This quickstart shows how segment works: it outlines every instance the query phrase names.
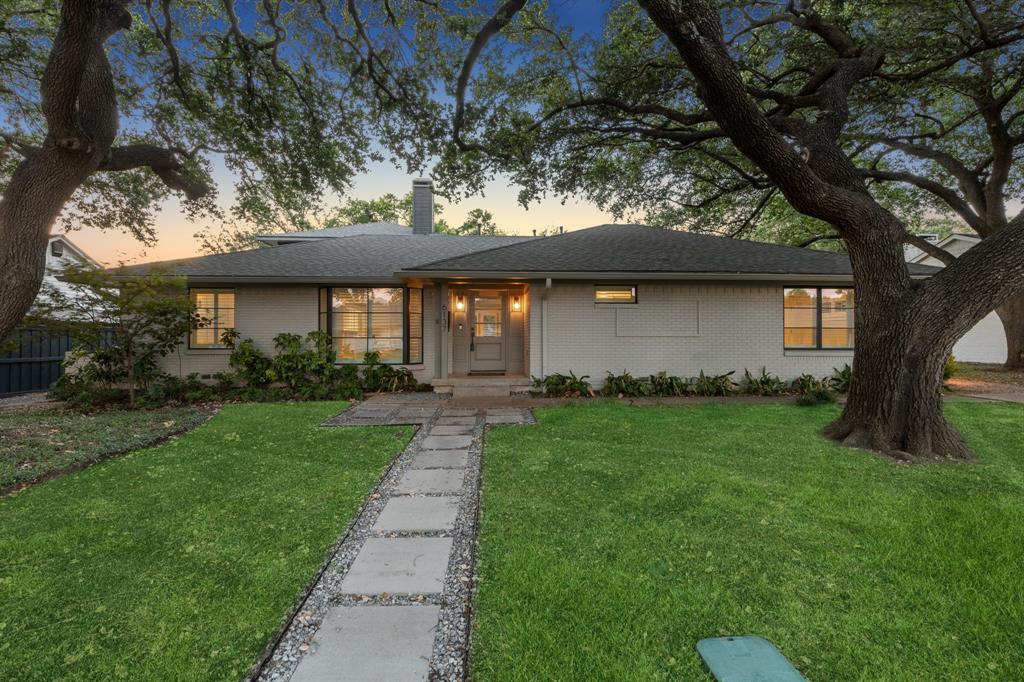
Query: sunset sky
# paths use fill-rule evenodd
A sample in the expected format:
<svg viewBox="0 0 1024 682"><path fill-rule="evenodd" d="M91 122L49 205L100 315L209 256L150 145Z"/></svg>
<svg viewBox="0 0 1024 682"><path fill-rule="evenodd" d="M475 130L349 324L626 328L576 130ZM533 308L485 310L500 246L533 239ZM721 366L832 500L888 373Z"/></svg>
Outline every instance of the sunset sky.
<svg viewBox="0 0 1024 682"><path fill-rule="evenodd" d="M479 207L491 211L498 226L507 233L530 234L532 230L561 226L569 230L610 222L612 217L588 202L567 201L564 205L559 198L550 198L525 210L517 201L517 189L501 181L489 184L485 197L474 196L458 204L450 204L441 200L444 209L437 214L452 224L462 224L469 210ZM201 255L198 242L192 235L207 225L188 222L177 201L170 201L160 208L156 222L158 241L154 247L147 247L128 234L92 229L82 229L67 233L69 238L93 258L105 265L156 261ZM386 163L373 165L370 171L357 177L347 197L370 199L390 192L400 196L410 191L413 176ZM232 186L230 176L217 174L219 201L226 207L231 203ZM334 198L337 203L342 203L343 199Z"/></svg>

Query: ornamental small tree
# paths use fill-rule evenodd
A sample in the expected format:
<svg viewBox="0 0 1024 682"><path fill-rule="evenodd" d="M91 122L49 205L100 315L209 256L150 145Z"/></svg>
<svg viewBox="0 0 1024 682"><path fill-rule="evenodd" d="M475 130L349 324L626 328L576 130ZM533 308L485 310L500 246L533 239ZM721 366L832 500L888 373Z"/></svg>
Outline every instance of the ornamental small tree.
<svg viewBox="0 0 1024 682"><path fill-rule="evenodd" d="M62 277L65 286L46 286L34 312L43 328L71 333L76 338L76 349L84 359L84 365L77 369L84 375L109 387L123 386L127 389L129 404L135 408L137 391L159 376L158 360L173 351L190 330L203 322L189 301L183 280L157 272L121 281L108 271L73 267L67 269Z"/></svg>

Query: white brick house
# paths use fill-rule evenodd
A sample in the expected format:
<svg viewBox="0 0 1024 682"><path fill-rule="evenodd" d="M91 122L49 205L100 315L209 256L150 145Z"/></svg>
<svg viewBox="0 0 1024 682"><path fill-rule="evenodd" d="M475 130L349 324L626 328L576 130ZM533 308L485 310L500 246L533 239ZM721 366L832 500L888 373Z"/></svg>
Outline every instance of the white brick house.
<svg viewBox="0 0 1024 682"><path fill-rule="evenodd" d="M226 369L229 351L218 344L222 330L230 328L272 353L274 335L283 332L303 334L319 329L332 335L340 363L360 363L367 351L379 352L383 361L408 367L419 380L442 390L488 383L507 389L528 384L530 377L573 372L599 385L608 371L644 376L664 371L677 376L764 369L787 380L808 372L823 377L852 360L856 303L849 262L845 255L630 225L604 225L541 238L454 236L434 233L430 184L415 183L413 228L384 223L357 225L292 235L267 235L264 248L174 262L163 266L186 278L193 300L212 324L195 332L164 363L164 370L181 375L195 372L205 377ZM936 268L910 264L912 277L928 277ZM127 277L150 266L136 266L123 271Z"/></svg>

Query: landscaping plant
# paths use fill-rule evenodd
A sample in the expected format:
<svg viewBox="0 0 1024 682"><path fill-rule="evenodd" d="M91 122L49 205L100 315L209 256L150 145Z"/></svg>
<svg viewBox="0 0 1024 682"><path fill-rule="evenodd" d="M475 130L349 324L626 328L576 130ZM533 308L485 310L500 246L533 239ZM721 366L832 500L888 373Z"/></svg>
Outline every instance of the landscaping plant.
<svg viewBox="0 0 1024 682"><path fill-rule="evenodd" d="M788 387L787 383L776 375L768 374L764 366L760 375L756 376L750 374L749 370L744 369L744 380L743 389L747 394L764 396L777 395L784 393Z"/></svg>
<svg viewBox="0 0 1024 682"><path fill-rule="evenodd" d="M732 394L737 390L737 386L731 377L734 373L733 371L719 375L707 376L702 369L694 381L694 391L696 395L705 396L726 396Z"/></svg>
<svg viewBox="0 0 1024 682"><path fill-rule="evenodd" d="M602 390L603 394L610 396L625 397L639 397L650 396L652 392L651 385L643 380L634 377L628 372L624 372L618 376L608 371L604 386Z"/></svg>
<svg viewBox="0 0 1024 682"><path fill-rule="evenodd" d="M189 330L202 322L187 298L184 281L155 272L126 281L119 281L108 271L71 266L64 271L64 286L46 286L35 308L41 326L72 334L79 342L65 363L65 374L55 392L71 403L94 402L99 395L115 400L122 395L134 408L137 394L160 376L158 361L175 349Z"/></svg>
<svg viewBox="0 0 1024 682"><path fill-rule="evenodd" d="M541 390L546 397L585 397L592 396L594 392L588 380L588 375L578 377L571 371L568 375L555 373L542 378L533 377L533 386Z"/></svg>
<svg viewBox="0 0 1024 682"><path fill-rule="evenodd" d="M665 371L650 376L649 381L652 395L664 397L676 397L692 395L693 391L693 384L686 379L676 376L670 376Z"/></svg>

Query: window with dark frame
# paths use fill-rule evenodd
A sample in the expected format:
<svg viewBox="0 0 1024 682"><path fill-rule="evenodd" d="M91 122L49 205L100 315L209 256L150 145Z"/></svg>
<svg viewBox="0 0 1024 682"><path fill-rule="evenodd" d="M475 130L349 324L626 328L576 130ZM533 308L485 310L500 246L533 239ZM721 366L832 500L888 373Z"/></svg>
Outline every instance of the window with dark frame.
<svg viewBox="0 0 1024 682"><path fill-rule="evenodd" d="M784 288L784 349L853 349L855 340L855 319L856 309L854 288L803 287Z"/></svg>
<svg viewBox="0 0 1024 682"><path fill-rule="evenodd" d="M202 319L201 325L191 331L189 338L189 348L203 349L208 348L225 348L221 338L224 332L235 328L235 289L190 289L189 294L197 315Z"/></svg>
<svg viewBox="0 0 1024 682"><path fill-rule="evenodd" d="M633 304L637 303L637 287L634 285L595 285L595 289L594 304Z"/></svg>
<svg viewBox="0 0 1024 682"><path fill-rule="evenodd" d="M423 291L419 288L387 287L323 287L319 293L319 328L332 336L338 363L361 364L367 352L378 352L382 364L419 364L423 362Z"/></svg>

